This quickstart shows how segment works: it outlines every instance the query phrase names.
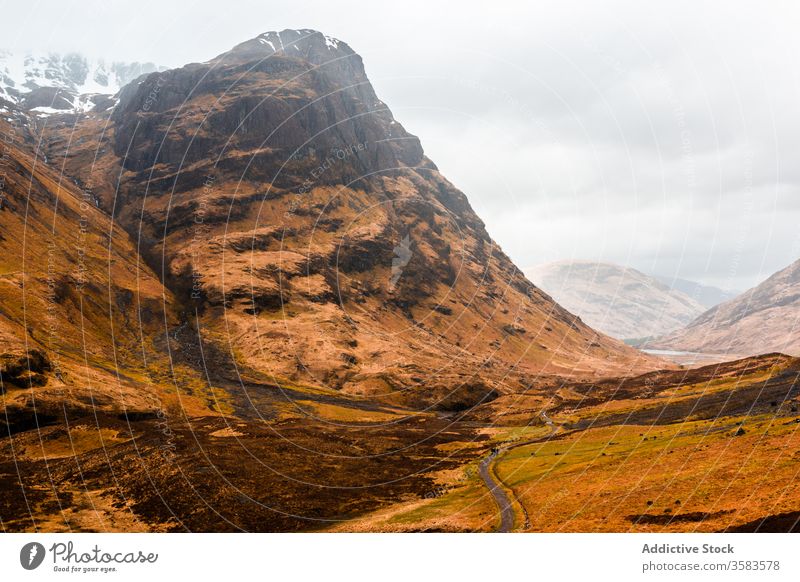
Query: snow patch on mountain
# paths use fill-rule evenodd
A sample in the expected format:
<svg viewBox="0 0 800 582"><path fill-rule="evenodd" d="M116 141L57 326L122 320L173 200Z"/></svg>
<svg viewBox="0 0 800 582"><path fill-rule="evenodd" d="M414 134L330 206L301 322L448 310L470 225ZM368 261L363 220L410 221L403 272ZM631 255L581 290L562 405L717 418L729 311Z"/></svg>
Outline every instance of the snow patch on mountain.
<svg viewBox="0 0 800 582"><path fill-rule="evenodd" d="M95 101L90 97L100 95L114 95L125 85L140 75L165 69L150 63L107 62L102 59L89 59L77 53L59 54L23 54L0 50L0 98L30 111L40 114L52 114L52 110L56 112L87 112L95 107Z"/></svg>
<svg viewBox="0 0 800 582"><path fill-rule="evenodd" d="M281 52L289 54L289 51L294 52L303 52L305 46L315 38L321 38L324 42L324 46L329 50L338 50L342 41L314 30L308 29L288 29L281 31L272 31L261 34L256 39L259 44L269 46L275 52Z"/></svg>

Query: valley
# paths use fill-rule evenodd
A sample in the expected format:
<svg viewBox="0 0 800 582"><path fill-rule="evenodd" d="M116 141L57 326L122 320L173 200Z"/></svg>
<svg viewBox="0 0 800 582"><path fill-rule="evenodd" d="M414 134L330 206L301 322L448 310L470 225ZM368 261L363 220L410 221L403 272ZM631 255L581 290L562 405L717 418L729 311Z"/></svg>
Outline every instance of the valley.
<svg viewBox="0 0 800 582"><path fill-rule="evenodd" d="M302 386L246 385L238 396L251 402L248 414L170 418L165 427L156 419L73 415L5 439L1 451L3 527L8 531L91 531L95 530L212 531L780 531L797 527L795 481L800 450L800 360L774 355L689 370L656 372L629 379L559 382L554 390L526 389L459 413L419 412L384 406ZM226 390L235 403L238 392L230 386Z"/></svg>
<svg viewBox="0 0 800 582"><path fill-rule="evenodd" d="M772 355L692 371L663 373L596 386L570 386L576 400L555 403L548 416L553 424L484 428L493 443L493 455L480 463L481 475L489 471L505 492L513 517L511 526L499 520L499 506L492 512L475 463L448 477L434 499L415 501L338 527L345 531L367 531L392 527L417 529L422 524L434 531L463 531L465 521L478 520L482 531L612 532L675 531L796 531L800 522L795 491L800 421L798 414L798 360Z"/></svg>
<svg viewBox="0 0 800 582"><path fill-rule="evenodd" d="M83 95L88 76L67 76L60 87L6 84L2 95L3 173L0 221L0 530L7 532L155 531L229 532L360 531L378 532L669 531L788 531L797 529L798 405L800 360L772 349L735 359L730 351L713 363L672 361L627 345L569 310L527 278L495 241L463 192L446 179L371 87L361 57L345 43L311 29L266 32L204 62L167 70L148 65L113 95ZM643 316L669 334L704 310L698 302L635 274ZM607 312L622 322L622 337L643 328L612 305ZM51 57L42 62L57 72L45 77L57 85L64 59ZM779 278L782 308L795 298ZM60 107L40 106L44 94Z"/></svg>

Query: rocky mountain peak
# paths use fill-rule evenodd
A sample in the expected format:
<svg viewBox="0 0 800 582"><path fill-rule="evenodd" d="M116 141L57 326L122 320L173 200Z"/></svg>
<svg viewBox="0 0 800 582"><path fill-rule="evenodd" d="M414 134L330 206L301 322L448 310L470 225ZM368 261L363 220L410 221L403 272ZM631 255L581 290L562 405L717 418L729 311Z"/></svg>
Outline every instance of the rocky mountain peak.
<svg viewBox="0 0 800 582"><path fill-rule="evenodd" d="M339 91L353 96L367 109L384 117L385 123L391 123L393 119L387 107L377 96L367 76L362 59L351 47L344 42L318 31L307 29L295 30L287 29L280 31L269 31L242 43L211 61L218 66L226 66L239 63L249 63L250 67L257 70L264 62L266 66L283 67L292 66L285 60L301 63L310 70L310 74L318 74L321 78L336 84Z"/></svg>
<svg viewBox="0 0 800 582"><path fill-rule="evenodd" d="M209 161L209 147L216 145L252 152L255 158L226 159L223 165L228 169L252 177L271 180L275 186L299 188L313 169L324 165L330 155L355 151L344 162L324 171L323 183L333 184L397 167L436 167L425 157L418 139L404 130L375 92L366 75L361 58L345 43L313 30L286 30L264 33L207 62L148 75L124 88L112 117L118 126L116 149L119 154L126 152L125 167L136 171L151 166L155 161L173 163L183 159L184 163ZM163 145L157 136L172 126L168 120L184 115L198 116L201 131L195 134L170 132ZM183 171L174 188L192 187L192 173ZM278 175L264 173L265 167L284 167ZM289 179L303 173L303 180Z"/></svg>
<svg viewBox="0 0 800 582"><path fill-rule="evenodd" d="M353 56L360 62L360 57L344 42L315 30L307 29L286 29L281 31L268 31L254 38L237 45L225 55L231 54L240 55L267 56L274 54L299 57L318 64L331 60L331 58Z"/></svg>

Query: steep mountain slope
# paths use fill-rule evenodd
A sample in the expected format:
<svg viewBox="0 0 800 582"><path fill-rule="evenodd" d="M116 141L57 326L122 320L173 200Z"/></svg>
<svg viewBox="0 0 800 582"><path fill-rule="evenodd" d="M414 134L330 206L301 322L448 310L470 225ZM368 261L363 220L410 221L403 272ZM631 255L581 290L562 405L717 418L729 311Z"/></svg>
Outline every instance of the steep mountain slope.
<svg viewBox="0 0 800 582"><path fill-rule="evenodd" d="M527 272L532 281L554 297L559 303L572 312L578 314L589 325L598 330L620 339L639 338L660 335L684 326L704 310L703 306L683 293L672 289L656 279L633 269L611 264L582 261L560 261L532 268Z"/></svg>
<svg viewBox="0 0 800 582"><path fill-rule="evenodd" d="M759 285L735 298L705 312L685 328L651 343L648 347L686 351L748 355L778 352L793 355L800 355L800 260L775 274Z"/></svg>
<svg viewBox="0 0 800 582"><path fill-rule="evenodd" d="M106 64L103 60L92 60L76 53L64 54L22 54L0 51L0 100L4 100L39 115L47 115L57 111L85 112L99 105L107 107L113 103L109 98L138 76L160 69L151 63L130 63L114 62Z"/></svg>
<svg viewBox="0 0 800 582"><path fill-rule="evenodd" d="M517 383L521 375L540 373L620 374L658 364L587 327L531 284L491 239L465 197L425 157L418 139L408 134L376 96L359 57L346 44L311 30L263 34L208 62L148 75L124 88L108 124L102 113L79 119L77 126L51 119L47 128L48 158L64 163L65 170L91 191L139 241L139 250L178 296L207 340L223 346L237 364L230 376L251 375L337 387L356 394L381 395L401 403L432 399L440 404L457 388L456 406L488 397L505 382Z"/></svg>
<svg viewBox="0 0 800 582"><path fill-rule="evenodd" d="M149 268L141 264L127 234L96 207L90 195L66 181L34 155L32 145L16 129L0 119L0 131L4 137L0 167L0 369L0 434L34 427L71 416L98 413L152 415L158 410L177 410L175 395L169 384L169 366L164 329L166 307L172 298ZM184 404L189 409L206 407L187 398ZM186 388L192 387L193 380L187 379Z"/></svg>

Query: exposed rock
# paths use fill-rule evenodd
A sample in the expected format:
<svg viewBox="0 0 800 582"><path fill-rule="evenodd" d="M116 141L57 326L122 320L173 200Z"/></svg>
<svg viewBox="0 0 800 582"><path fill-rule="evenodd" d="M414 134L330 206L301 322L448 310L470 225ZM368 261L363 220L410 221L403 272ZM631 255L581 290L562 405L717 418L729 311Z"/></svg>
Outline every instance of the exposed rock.
<svg viewBox="0 0 800 582"><path fill-rule="evenodd" d="M47 383L47 373L51 371L51 365L45 353L37 348L24 353L6 353L0 354L0 389L4 391L3 385L7 383L20 387L41 386Z"/></svg>

